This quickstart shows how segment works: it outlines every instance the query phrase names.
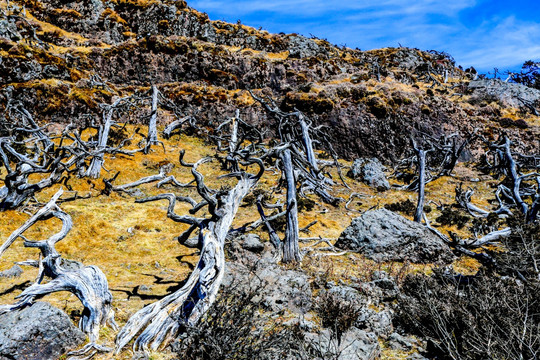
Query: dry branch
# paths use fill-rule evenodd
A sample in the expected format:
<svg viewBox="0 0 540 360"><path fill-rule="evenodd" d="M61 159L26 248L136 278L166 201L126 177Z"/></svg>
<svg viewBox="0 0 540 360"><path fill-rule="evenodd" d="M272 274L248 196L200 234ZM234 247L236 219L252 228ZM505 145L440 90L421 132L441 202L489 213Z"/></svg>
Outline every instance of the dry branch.
<svg viewBox="0 0 540 360"><path fill-rule="evenodd" d="M80 321L79 326L90 338L90 343L81 351L77 352L77 356L97 351L109 351L111 350L97 344L99 337L99 330L102 325L108 325L116 329L112 307L112 295L109 290L107 280L102 271L97 266L85 266L80 263L63 259L55 248L55 244L65 238L73 226L71 217L60 209L56 204L62 193L60 189L46 205L37 212L19 228L13 232L0 248L0 256L17 238L23 238L25 247L38 248L41 252L41 257L39 261L34 263L25 263L40 267L38 278L34 284L27 288L18 296L20 300L12 305L0 305L0 313L20 309L32 304L35 298L59 291L68 291L76 295L84 307ZM34 241L26 239L23 235L25 231L40 221L46 220L54 216L63 222L61 231L46 240ZM45 277L52 278L46 283L42 283Z"/></svg>

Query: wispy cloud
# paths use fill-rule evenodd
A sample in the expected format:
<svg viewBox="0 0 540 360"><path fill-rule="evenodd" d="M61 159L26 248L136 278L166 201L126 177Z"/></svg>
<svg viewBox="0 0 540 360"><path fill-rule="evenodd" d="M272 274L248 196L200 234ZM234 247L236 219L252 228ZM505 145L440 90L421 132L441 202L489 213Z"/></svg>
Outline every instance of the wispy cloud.
<svg viewBox="0 0 540 360"><path fill-rule="evenodd" d="M497 13L498 9L504 8L490 1L478 0L420 0L416 1L392 0L369 1L365 0L264 0L197 0L188 3L199 10L208 12L212 18L233 21L240 19L245 23L256 27L260 26L274 32L295 32L307 35L313 34L337 44L366 49L400 45L425 49L433 49L450 52L460 65L473 66L484 71L497 67L501 69L515 68L527 59L540 59L540 23L524 20L512 15ZM523 7L513 6L519 9Z"/></svg>

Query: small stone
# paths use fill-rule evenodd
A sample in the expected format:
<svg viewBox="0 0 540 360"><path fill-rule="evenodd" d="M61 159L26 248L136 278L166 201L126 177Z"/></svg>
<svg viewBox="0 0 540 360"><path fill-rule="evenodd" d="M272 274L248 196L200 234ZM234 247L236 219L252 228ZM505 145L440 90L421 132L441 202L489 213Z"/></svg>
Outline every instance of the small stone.
<svg viewBox="0 0 540 360"><path fill-rule="evenodd" d="M384 167L377 158L366 159L362 158L360 159L356 159L351 167L351 170L346 174L350 177L354 179L359 179L366 184L380 191L390 190L390 185L384 173Z"/></svg>
<svg viewBox="0 0 540 360"><path fill-rule="evenodd" d="M240 242L243 249L249 251L256 253L261 253L264 249L264 245L260 240L259 236L255 234L246 234L248 235L243 235L237 239L240 241Z"/></svg>
<svg viewBox="0 0 540 360"><path fill-rule="evenodd" d="M9 269L2 271L0 271L0 278L15 278L19 277L23 273L23 269L19 266L17 265L15 265Z"/></svg>

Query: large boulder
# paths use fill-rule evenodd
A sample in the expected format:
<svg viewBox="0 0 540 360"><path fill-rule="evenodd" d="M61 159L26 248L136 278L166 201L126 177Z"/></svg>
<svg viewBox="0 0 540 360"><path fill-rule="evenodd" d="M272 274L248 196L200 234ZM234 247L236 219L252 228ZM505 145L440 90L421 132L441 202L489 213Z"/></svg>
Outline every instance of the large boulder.
<svg viewBox="0 0 540 360"><path fill-rule="evenodd" d="M56 360L66 352L79 346L85 342L86 338L85 334L76 327L65 313L45 302L37 302L31 306L20 310L8 312L0 315L0 359L51 360Z"/></svg>
<svg viewBox="0 0 540 360"><path fill-rule="evenodd" d="M505 82L499 79L478 79L480 80L471 81L468 86L468 90L471 94L471 97L476 99L489 101L496 100L506 106L518 108L523 107L525 103L530 104L534 104L540 102L540 90L528 87L522 84L510 83Z"/></svg>
<svg viewBox="0 0 540 360"><path fill-rule="evenodd" d="M347 175L352 178L360 180L366 184L380 191L384 191L390 189L390 185L385 175L384 171L384 167L381 163L377 158L366 159L360 158L362 159L356 159Z"/></svg>
<svg viewBox="0 0 540 360"><path fill-rule="evenodd" d="M358 218L353 219L351 225L345 229L338 239L335 246L344 249L359 250L368 258L378 261L409 261L415 263L430 263L434 262L447 263L453 260L454 256L447 245L423 225L409 220L386 209L380 209L366 212Z"/></svg>

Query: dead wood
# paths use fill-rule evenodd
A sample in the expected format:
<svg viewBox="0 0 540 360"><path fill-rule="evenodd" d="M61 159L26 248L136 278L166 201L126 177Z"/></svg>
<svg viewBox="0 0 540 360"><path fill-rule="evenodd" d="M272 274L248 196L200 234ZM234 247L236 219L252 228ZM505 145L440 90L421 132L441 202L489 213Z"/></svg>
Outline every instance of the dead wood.
<svg viewBox="0 0 540 360"><path fill-rule="evenodd" d="M58 291L68 291L74 294L80 300L84 307L80 321L79 326L89 337L91 343L72 355L86 355L100 351L108 351L112 350L98 344L100 326L108 325L115 329L117 328L114 318L114 312L112 308L112 295L109 290L107 280L102 271L97 266L85 266L79 262L62 259L61 255L55 250L55 244L65 238L73 226L71 217L60 209L56 203L64 191L59 190L46 205L38 211L19 228L13 232L0 248L0 256L19 238L23 239L25 247L38 248L41 252L40 260L36 262L32 261L23 264L39 267L40 271L36 282L17 296L20 300L12 305L0 305L0 313L20 309L32 304L36 298ZM24 232L40 221L46 220L54 216L62 221L62 228L60 232L45 240L38 241L30 240L24 237ZM42 283L46 276L50 281Z"/></svg>

